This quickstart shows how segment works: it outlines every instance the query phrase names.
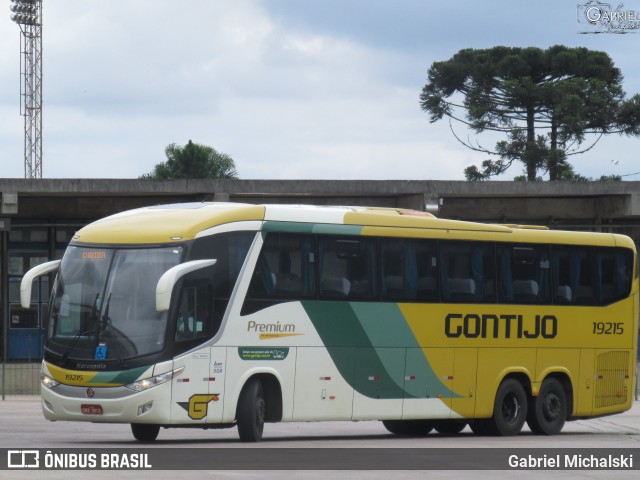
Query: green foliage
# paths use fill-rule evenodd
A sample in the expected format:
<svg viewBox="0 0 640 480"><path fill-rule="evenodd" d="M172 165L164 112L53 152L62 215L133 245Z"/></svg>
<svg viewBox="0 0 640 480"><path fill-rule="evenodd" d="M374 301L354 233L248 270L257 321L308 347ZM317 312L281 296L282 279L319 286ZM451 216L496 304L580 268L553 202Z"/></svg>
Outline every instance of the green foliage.
<svg viewBox="0 0 640 480"><path fill-rule="evenodd" d="M445 117L464 124L478 134L488 131L503 132L508 139L497 142L493 151L462 141L451 128L455 137L466 146L474 150L497 156L498 160L484 160L480 169L474 165L464 170L467 180L485 180L505 172L515 161L524 163L527 181L536 181L540 173L548 173L551 180L580 180L584 178L574 172L567 162L567 156L582 153L594 146L583 146L587 135L597 134L596 142L602 135L614 133L640 136L640 94L626 100L621 86L622 76L606 53L580 48L554 46L544 50L535 47L517 48L499 46L489 49L463 49L446 61L434 62L428 72L428 81L420 96L421 108L428 113L432 123Z"/></svg>
<svg viewBox="0 0 640 480"><path fill-rule="evenodd" d="M618 182L622 180L621 176L619 175L602 175L598 180L598 181L603 182Z"/></svg>
<svg viewBox="0 0 640 480"><path fill-rule="evenodd" d="M142 175L141 179L159 180L182 179L227 179L238 178L234 161L229 155L218 152L212 147L195 143L190 140L184 147L172 143L165 148L166 161L158 164L154 168L153 172Z"/></svg>

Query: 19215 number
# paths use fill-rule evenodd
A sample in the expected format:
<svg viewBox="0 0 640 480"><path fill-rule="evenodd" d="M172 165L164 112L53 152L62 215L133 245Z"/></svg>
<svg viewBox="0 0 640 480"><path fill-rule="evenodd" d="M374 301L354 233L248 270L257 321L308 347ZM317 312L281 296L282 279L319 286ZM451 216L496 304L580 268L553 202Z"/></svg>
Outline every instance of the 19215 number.
<svg viewBox="0 0 640 480"><path fill-rule="evenodd" d="M622 335L624 332L624 327L622 322L593 322L593 334L602 335Z"/></svg>

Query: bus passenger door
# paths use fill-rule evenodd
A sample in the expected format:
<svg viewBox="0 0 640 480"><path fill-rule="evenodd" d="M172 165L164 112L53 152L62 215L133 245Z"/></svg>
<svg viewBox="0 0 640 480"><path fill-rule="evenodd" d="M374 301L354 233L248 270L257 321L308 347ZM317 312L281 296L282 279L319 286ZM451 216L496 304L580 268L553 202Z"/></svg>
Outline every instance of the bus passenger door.
<svg viewBox="0 0 640 480"><path fill-rule="evenodd" d="M223 410L223 405L226 364L226 359L227 347L215 347L210 348L211 353L209 373L207 380L209 385L208 394L208 400L207 423L217 423L222 422Z"/></svg>
<svg viewBox="0 0 640 480"><path fill-rule="evenodd" d="M212 333L213 316L211 286L209 282L200 280L185 280L180 298L180 304L175 326L174 343L175 360L174 368L184 367L184 372L173 382L171 420L172 424L208 423L213 421L210 416L221 418L222 408L214 408L221 397L213 384L224 385L220 374L216 375L212 373L212 369L221 369L224 362L225 349L216 349L206 345L198 349L198 345L205 343ZM189 352L183 356L179 352Z"/></svg>
<svg viewBox="0 0 640 480"><path fill-rule="evenodd" d="M175 379L172 385L171 424L221 423L222 419L224 378L226 366L226 349L222 347L207 347L174 360L174 368L185 367L183 373Z"/></svg>
<svg viewBox="0 0 640 480"><path fill-rule="evenodd" d="M184 356L179 357L174 360L174 368L184 367L184 372L173 381L172 395L171 424L207 423L207 416L210 404L215 397L209 393L209 374L211 359L210 348L203 348Z"/></svg>

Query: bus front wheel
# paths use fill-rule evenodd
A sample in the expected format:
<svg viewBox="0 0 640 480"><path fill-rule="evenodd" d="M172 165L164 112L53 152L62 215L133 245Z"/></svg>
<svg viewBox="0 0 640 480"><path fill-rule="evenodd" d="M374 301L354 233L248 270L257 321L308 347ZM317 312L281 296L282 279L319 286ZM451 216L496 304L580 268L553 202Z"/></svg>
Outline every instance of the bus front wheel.
<svg viewBox="0 0 640 480"><path fill-rule="evenodd" d="M239 398L237 414L237 423L240 440L244 442L258 442L262 439L267 407L265 399L263 386L259 379L253 378L245 385Z"/></svg>
<svg viewBox="0 0 640 480"><path fill-rule="evenodd" d="M391 433L399 435L407 435L416 436L427 435L433 429L433 425L431 422L423 420L386 420L382 422L385 428Z"/></svg>
<svg viewBox="0 0 640 480"><path fill-rule="evenodd" d="M521 383L517 380L513 378L506 378L500 385L497 392L494 407L493 416L491 420L491 430L500 436L510 436L517 435L521 430L527 417L527 395Z"/></svg>
<svg viewBox="0 0 640 480"><path fill-rule="evenodd" d="M160 427L159 425L137 424L131 424L131 428L133 435L135 439L141 442L151 442L155 441L159 433Z"/></svg>
<svg viewBox="0 0 640 480"><path fill-rule="evenodd" d="M557 434L562 430L568 414L568 410L567 395L561 383L556 378L547 378L543 382L537 397L533 397L528 415L527 422L531 430L536 434L549 435L553 435Z"/></svg>

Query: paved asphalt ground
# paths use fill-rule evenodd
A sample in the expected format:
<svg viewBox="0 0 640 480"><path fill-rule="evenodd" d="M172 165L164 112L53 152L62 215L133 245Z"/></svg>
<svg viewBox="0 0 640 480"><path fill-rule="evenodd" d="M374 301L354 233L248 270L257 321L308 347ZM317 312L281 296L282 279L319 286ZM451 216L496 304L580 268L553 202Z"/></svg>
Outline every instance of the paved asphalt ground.
<svg viewBox="0 0 640 480"><path fill-rule="evenodd" d="M248 465L256 449L275 449L279 452L293 448L316 449L332 448L340 450L358 448L444 449L445 453L456 455L455 449L467 448L518 449L527 453L532 449L596 448L621 450L634 449L634 464L640 466L640 402L635 402L631 410L622 414L600 418L567 423L561 435L550 437L532 435L527 428L517 437L480 437L472 434L468 427L461 434L454 436L443 436L433 433L425 437L400 437L389 434L379 422L338 422L266 424L263 442L256 444L243 444L239 442L236 429L214 430L186 429L162 429L156 443L142 446L133 439L128 425L113 425L66 422L48 422L42 417L39 398L10 398L0 402L0 449L27 449L31 448L52 449L138 449L145 447L168 449L166 455L177 455L195 449L212 449L228 448L246 451ZM640 471L599 471L595 470L567 471L508 471L455 471L451 470L393 471L375 470L375 461L370 471L355 471L229 470L179 471L46 471L0 470L0 479L109 479L114 478L159 479L234 479L245 478L274 479L344 479L365 478L381 479L462 478L570 478L640 478Z"/></svg>

